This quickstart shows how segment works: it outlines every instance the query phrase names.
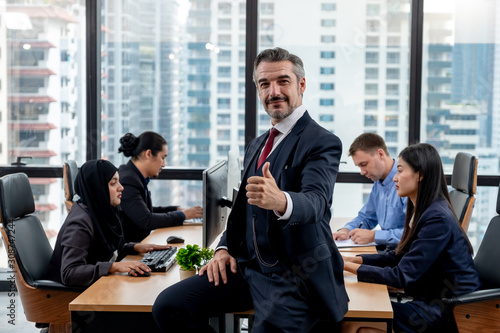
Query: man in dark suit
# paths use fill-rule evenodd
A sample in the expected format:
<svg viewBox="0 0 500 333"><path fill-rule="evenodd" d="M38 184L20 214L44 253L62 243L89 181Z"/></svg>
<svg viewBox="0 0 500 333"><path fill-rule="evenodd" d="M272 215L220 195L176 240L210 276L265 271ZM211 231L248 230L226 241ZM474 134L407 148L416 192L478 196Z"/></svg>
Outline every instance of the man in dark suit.
<svg viewBox="0 0 500 333"><path fill-rule="evenodd" d="M158 325L163 331L210 332L207 317L227 312L255 308L253 332L308 332L322 317L338 323L347 311L348 300L343 281L343 262L334 243L329 225L333 190L337 174L342 147L339 139L312 120L302 103L302 95L306 88L305 75L301 59L285 50L276 48L263 51L254 61L254 80L264 107L271 118L272 129L251 142L246 151L243 180L227 223L227 227L211 262L200 270L200 274L168 288L159 295L153 307L153 315Z"/></svg>

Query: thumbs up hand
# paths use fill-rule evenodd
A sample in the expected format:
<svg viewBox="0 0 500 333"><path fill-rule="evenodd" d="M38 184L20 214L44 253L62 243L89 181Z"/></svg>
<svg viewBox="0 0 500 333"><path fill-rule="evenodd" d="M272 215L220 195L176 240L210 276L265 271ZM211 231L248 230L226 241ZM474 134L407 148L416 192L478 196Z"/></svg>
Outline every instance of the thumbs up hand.
<svg viewBox="0 0 500 333"><path fill-rule="evenodd" d="M270 178L274 180L274 179L269 169L270 169L270 162L266 162L268 163L265 163L262 169L263 174L264 178Z"/></svg>
<svg viewBox="0 0 500 333"><path fill-rule="evenodd" d="M270 163L266 162L262 168L263 177L255 176L248 178L246 187L247 193L248 203L267 210L274 210L280 213L285 213L287 205L285 194L278 187L275 180L270 171Z"/></svg>

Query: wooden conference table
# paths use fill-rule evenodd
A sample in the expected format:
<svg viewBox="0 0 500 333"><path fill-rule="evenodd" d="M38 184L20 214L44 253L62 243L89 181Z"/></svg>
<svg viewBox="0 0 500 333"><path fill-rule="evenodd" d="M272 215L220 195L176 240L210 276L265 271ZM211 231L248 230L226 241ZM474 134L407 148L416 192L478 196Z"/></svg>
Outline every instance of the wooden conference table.
<svg viewBox="0 0 500 333"><path fill-rule="evenodd" d="M153 273L148 277L133 277L117 274L102 277L69 304L71 315L72 332L159 332L151 313L154 302L159 293L169 286L179 281L179 266L175 264L165 273ZM386 286L361 282L357 282L356 276L345 271L345 281L346 289L350 299L348 312L345 317L346 320L373 321L384 322L388 323L388 332L392 332L392 309ZM167 236L173 235L180 236L186 240L187 244L202 244L202 226L186 226L157 229L144 240L145 243L165 244ZM343 251L342 255L355 255L359 253L375 252L374 247L364 247ZM140 260L140 255L128 256L123 260ZM185 244L176 244L182 248Z"/></svg>

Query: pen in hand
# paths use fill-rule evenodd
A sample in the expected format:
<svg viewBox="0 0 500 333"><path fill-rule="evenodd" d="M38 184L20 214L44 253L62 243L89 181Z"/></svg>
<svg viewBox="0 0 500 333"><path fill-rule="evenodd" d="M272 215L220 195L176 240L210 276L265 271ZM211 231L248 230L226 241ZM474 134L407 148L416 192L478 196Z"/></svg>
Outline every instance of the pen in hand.
<svg viewBox="0 0 500 333"><path fill-rule="evenodd" d="M362 228L363 224L363 221L361 221L358 227L358 228ZM350 234L349 236L349 240L351 238Z"/></svg>

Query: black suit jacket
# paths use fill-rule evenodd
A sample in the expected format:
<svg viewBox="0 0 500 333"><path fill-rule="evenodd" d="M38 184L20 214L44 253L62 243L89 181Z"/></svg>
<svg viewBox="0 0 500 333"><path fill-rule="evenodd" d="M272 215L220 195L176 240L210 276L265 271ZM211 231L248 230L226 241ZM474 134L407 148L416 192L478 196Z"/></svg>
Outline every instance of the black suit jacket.
<svg viewBox="0 0 500 333"><path fill-rule="evenodd" d="M137 169L130 160L128 163L120 166L119 169L120 182L124 187L120 206L122 210L121 219L125 240L127 242L139 242L149 235L152 230L163 227L179 226L183 224L185 217L184 213L177 210L178 206L156 207L152 207L151 196L149 191L146 199L146 191Z"/></svg>
<svg viewBox="0 0 500 333"><path fill-rule="evenodd" d="M288 221L279 221L273 211L266 211L268 225L279 224L279 232L268 233L270 247L274 256L291 271L295 273L306 283L313 298L312 303L320 306L337 321L341 320L347 311L348 298L344 287L343 270L343 261L334 243L330 226L332 197L342 150L342 145L339 138L318 125L306 112L298 121L292 130L280 145L279 155L270 170L280 189L287 192L293 200L293 213ZM218 246L227 246L229 253L237 259L246 255L246 213L247 201L245 188L249 167L253 166L267 137L267 133L250 142L245 154L243 179L234 205L228 219L227 227Z"/></svg>

